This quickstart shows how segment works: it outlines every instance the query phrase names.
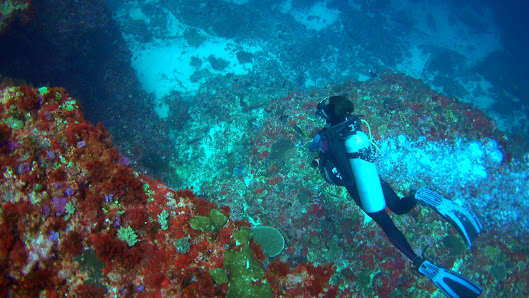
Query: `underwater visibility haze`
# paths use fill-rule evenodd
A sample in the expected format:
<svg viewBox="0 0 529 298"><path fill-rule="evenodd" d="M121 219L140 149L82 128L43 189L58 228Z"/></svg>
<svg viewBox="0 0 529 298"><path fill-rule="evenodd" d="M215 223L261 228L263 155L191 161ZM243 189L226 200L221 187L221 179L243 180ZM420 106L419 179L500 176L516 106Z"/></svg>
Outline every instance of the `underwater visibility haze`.
<svg viewBox="0 0 529 298"><path fill-rule="evenodd" d="M440 279L447 278L484 297L529 297L529 216L529 36L529 5L526 1L356 0L187 0L81 1L65 0L0 0L0 295L7 297L125 297L358 297L456 297Z"/></svg>

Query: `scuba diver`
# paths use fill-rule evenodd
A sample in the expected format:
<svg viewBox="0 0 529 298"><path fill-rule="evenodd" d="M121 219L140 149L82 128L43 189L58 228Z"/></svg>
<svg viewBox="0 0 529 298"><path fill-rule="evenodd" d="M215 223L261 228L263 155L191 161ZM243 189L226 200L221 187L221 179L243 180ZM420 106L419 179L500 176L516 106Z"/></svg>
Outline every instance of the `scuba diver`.
<svg viewBox="0 0 529 298"><path fill-rule="evenodd" d="M409 196L401 198L397 195L390 185L379 176L374 162L376 153L370 139L361 129L361 115L353 115L354 109L353 103L343 96L332 96L324 98L318 105L316 115L326 120L326 126L314 137L308 148L313 152L318 152L319 157L313 160L312 166L318 167L325 180L332 184L346 187L349 194L360 208L381 227L390 242L412 261L415 269L435 283L439 289L449 297L478 297L483 289L477 284L465 277L453 271L438 266L414 252L404 235L396 226L385 210L386 206L393 212L399 215L407 213L419 203L432 208L454 225L470 249L473 240L481 231L482 227L477 217L470 211L432 191L424 188L411 192Z"/></svg>

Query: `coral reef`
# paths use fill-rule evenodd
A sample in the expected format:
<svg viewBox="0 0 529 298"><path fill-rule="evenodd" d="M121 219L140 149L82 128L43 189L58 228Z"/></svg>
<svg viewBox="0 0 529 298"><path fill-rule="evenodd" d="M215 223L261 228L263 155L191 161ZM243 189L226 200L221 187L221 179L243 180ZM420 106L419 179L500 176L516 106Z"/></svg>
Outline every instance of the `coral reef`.
<svg viewBox="0 0 529 298"><path fill-rule="evenodd" d="M262 255L260 248L251 244L252 230L249 223L232 221L228 207L219 207L195 194L189 189L175 191L160 182L138 173L123 162L125 158L113 147L111 135L100 125L95 127L85 121L76 101L61 88L45 88L35 89L28 86L3 86L0 90L0 162L1 168L0 191L3 195L0 218L0 259L2 295L35 296L55 297L70 294L82 296L223 296L227 293L272 296L272 290L265 276L281 279L263 268L263 258L253 258ZM311 293L325 293L330 277L317 276L319 267L303 267L303 278L299 278L300 285L307 280L318 280L318 286L310 288ZM161 217L168 229L161 228ZM293 269L286 272L299 275Z"/></svg>
<svg viewBox="0 0 529 298"><path fill-rule="evenodd" d="M436 94L419 81L389 72L365 83L349 82L306 93L296 92L250 107L236 104L221 92L200 108L218 111L215 117L201 121L212 129L211 137L182 143L204 156L180 161L179 169L190 169L182 183L199 187L200 196L189 188L176 190L131 168L130 163L114 146L110 135L100 123L95 127L85 120L77 102L62 89L3 85L0 91L0 191L3 195L0 223L1 293L28 296L63 294L91 295L190 296L261 295L265 296L372 295L429 295L437 289L427 280L415 275L407 262L383 237L376 224L366 221L361 211L348 201L342 189L326 185L308 164L312 157L305 147L307 137L294 128L297 124L309 135L313 135L319 126L308 113L323 95L341 93L354 97L358 113L364 114L384 156L378 162L381 174L401 193L411 186L445 180L445 193L458 193L467 199L457 198L479 214L486 227L483 237L477 237L472 250L468 251L454 230L433 211L426 209L415 209L407 216L392 216L415 247L434 243L427 256L478 281L489 295L527 295L527 251L522 245L529 239L526 228L511 229L513 218L504 216L525 196L513 188L524 181L524 165L518 162L525 154L523 141L495 130L492 122L479 111L454 99ZM450 163L432 157L436 165L448 173L445 177L421 170L427 163L416 169L409 167L408 156L449 155L457 153L456 162L465 165L467 155L474 159L464 179L448 179ZM285 238L285 247L279 256L267 257L253 238L253 225L274 226ZM247 149L236 150L228 163L214 157L242 142ZM188 135L201 135L192 130L197 126L186 127ZM212 181L209 174L215 167L219 173ZM494 206L493 195L505 205ZM208 143L209 153L198 150ZM268 117L255 118L263 110ZM389 153L403 150L407 155Z"/></svg>
<svg viewBox="0 0 529 298"><path fill-rule="evenodd" d="M283 252L271 260L283 262L290 268L310 263L323 265L333 262L337 268L331 281L346 293L383 294L390 288L395 295L428 295L435 290L427 279L415 276L408 262L385 238L377 225L367 219L363 213L348 197L343 188L328 185L310 163L315 156L307 149L307 142L324 125L313 116L317 103L325 96L343 94L355 102L356 111L369 123L374 140L381 150L377 165L380 175L403 196L412 188L428 186L460 204L465 204L477 214L485 226L484 234L477 239L471 251L461 249L462 241L451 226L434 212L424 207L415 209L405 216L391 215L397 226L401 227L418 255L428 245L427 257L445 266L477 278L489 295L499 295L510 291L527 292L513 287L508 277L521 278L524 273L517 267L505 264L525 263L527 256L522 244L529 236L529 218L522 215L526 207L528 193L525 186L529 171L522 159L528 147L526 141L518 136L505 133L496 128L496 123L474 107L457 99L437 93L423 82L404 75L387 71L366 82L350 81L343 84L328 83L324 89L289 91L278 86L273 90L255 95L246 93L244 82L224 86L226 79L208 82L205 88L219 90L215 95L196 95L199 105L190 109L191 115L209 115L187 123L184 134L175 134L177 151L186 152L177 157L178 163L191 169L182 180L183 185L194 185L198 192L206 194L211 201L230 206L236 219L277 228L285 237L286 243ZM488 246L501 249L500 257L488 259L480 257ZM499 280L490 274L490 268L502 268L496 272L508 272ZM246 101L252 96L255 104L245 105L238 97ZM499 260L505 256L511 261L506 263ZM296 125L308 136L295 130ZM193 142L185 142L192 137L198 138Z"/></svg>

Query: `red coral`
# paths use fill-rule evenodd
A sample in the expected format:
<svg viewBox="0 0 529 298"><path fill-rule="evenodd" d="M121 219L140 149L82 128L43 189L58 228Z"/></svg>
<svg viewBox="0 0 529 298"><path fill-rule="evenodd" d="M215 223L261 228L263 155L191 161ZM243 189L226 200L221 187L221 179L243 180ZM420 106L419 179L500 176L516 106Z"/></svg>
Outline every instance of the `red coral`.
<svg viewBox="0 0 529 298"><path fill-rule="evenodd" d="M282 181L284 177L278 176L277 177L270 179L267 180L267 184L271 185L275 185Z"/></svg>
<svg viewBox="0 0 529 298"><path fill-rule="evenodd" d="M176 195L177 197L190 198L188 199L196 198L196 196L194 192L193 193L192 188L188 188L184 189L178 190L176 191Z"/></svg>
<svg viewBox="0 0 529 298"><path fill-rule="evenodd" d="M122 202L126 205L133 206L146 203L147 199L148 198L143 189L143 185L140 180L135 178L134 174L131 168L115 163L106 163L100 160L94 160L86 163L86 168L92 178L91 181L91 188L96 190L103 197L109 194L113 194L117 197L121 197Z"/></svg>
<svg viewBox="0 0 529 298"><path fill-rule="evenodd" d="M241 220L238 220L233 223L236 225L234 226L239 227L243 226L252 227L252 226L249 222Z"/></svg>
<svg viewBox="0 0 529 298"><path fill-rule="evenodd" d="M252 250L252 253L253 257L255 260L264 261L266 258L261 247L261 245L254 242L253 239L250 239L250 246Z"/></svg>
<svg viewBox="0 0 529 298"><path fill-rule="evenodd" d="M10 249L8 256L9 254L9 261L10 265L13 265L20 268L26 263L27 255L27 253L25 245L22 241L17 239L14 243L14 244Z"/></svg>
<svg viewBox="0 0 529 298"><path fill-rule="evenodd" d="M70 123L63 133L66 137L70 145L74 145L75 144L79 141L88 139L91 134L95 134L96 132L95 128L90 124L86 122L82 122L80 123Z"/></svg>
<svg viewBox="0 0 529 298"><path fill-rule="evenodd" d="M106 169L107 165L106 165L100 160L95 160L88 162L86 165L86 169L90 174L92 182L101 182L105 180L106 178L107 177L103 175L106 173Z"/></svg>
<svg viewBox="0 0 529 298"><path fill-rule="evenodd" d="M181 229L181 225L182 227L186 222L186 217L187 219L186 213L183 213L175 215L171 222L171 227L173 227Z"/></svg>
<svg viewBox="0 0 529 298"><path fill-rule="evenodd" d="M107 163L112 163L116 162L120 160L122 156L121 155L117 149L112 147L113 148L106 148L103 152L101 159Z"/></svg>
<svg viewBox="0 0 529 298"><path fill-rule="evenodd" d="M133 184L135 180L133 176L132 170L130 168L120 165L113 165L112 170L111 174L110 172L111 178L112 188L116 190L118 190L125 189L128 185L129 184Z"/></svg>
<svg viewBox="0 0 529 298"><path fill-rule="evenodd" d="M102 228L99 225L98 216L97 216L101 209L102 203L104 199L104 195L95 194L86 188L85 184L81 182L79 190L79 196L80 200L78 202L78 209L82 211L85 215L85 218L90 221L95 225L91 228ZM99 217L101 221L104 217Z"/></svg>
<svg viewBox="0 0 529 298"><path fill-rule="evenodd" d="M43 111L48 112L53 112L59 109L59 104L55 103L46 103L42 108ZM44 115L44 116L48 114L44 113L40 113Z"/></svg>
<svg viewBox="0 0 529 298"><path fill-rule="evenodd" d="M298 294L288 293L292 295L286 295L287 286L285 284L287 280L287 275L291 273L291 268L288 263L280 262L272 262L268 267L266 271L266 279L269 283L274 293L274 296L292 296L290 297L299 296L304 296L300 288Z"/></svg>
<svg viewBox="0 0 529 298"><path fill-rule="evenodd" d="M0 288L7 288L11 280L8 278L9 272L9 253L12 249L14 245L15 241L15 236L12 232L7 224L3 223L0 227Z"/></svg>
<svg viewBox="0 0 529 298"><path fill-rule="evenodd" d="M136 265L140 263L144 256L143 249L138 244L133 247L128 247L126 243L105 233L99 234L92 234L91 238L97 257L104 262L109 268L113 268L113 265L117 265L124 269L129 271L133 269Z"/></svg>
<svg viewBox="0 0 529 298"><path fill-rule="evenodd" d="M188 268L191 262L193 261L190 256L183 254L178 254L175 260L174 259L174 264L175 268L180 269L184 269Z"/></svg>
<svg viewBox="0 0 529 298"><path fill-rule="evenodd" d="M50 173L49 177L50 177L52 182L58 182L67 180L67 175L64 169L63 168L59 168Z"/></svg>
<svg viewBox="0 0 529 298"><path fill-rule="evenodd" d="M4 154L9 153L9 139L12 135L12 129L8 126L2 122L0 122L0 154Z"/></svg>
<svg viewBox="0 0 529 298"><path fill-rule="evenodd" d="M223 227L219 232L217 236L221 243L226 244L230 244L232 241L232 233L233 231L231 227Z"/></svg>
<svg viewBox="0 0 529 298"><path fill-rule="evenodd" d="M83 284L78 287L75 292L77 296L81 298L104 297L107 291L106 289L95 285L96 284L86 283L88 284Z"/></svg>
<svg viewBox="0 0 529 298"><path fill-rule="evenodd" d="M183 280L182 285L184 289L184 297L213 297L216 291L214 287L214 282L209 273L196 268L189 271L188 272Z"/></svg>
<svg viewBox="0 0 529 298"><path fill-rule="evenodd" d="M92 234L91 238L97 257L104 262L108 267L112 267L112 261L115 259L121 259L122 256L126 248L126 244L122 241L118 239L113 238L108 234L102 233L100 234Z"/></svg>
<svg viewBox="0 0 529 298"><path fill-rule="evenodd" d="M191 198L195 208L194 207L195 215L205 216L209 216L209 214L211 210L216 208L217 206L216 204L207 200L203 198L198 197L195 197Z"/></svg>
<svg viewBox="0 0 529 298"><path fill-rule="evenodd" d="M311 205L310 205L308 210L307 213L314 216L319 218L325 215L325 210L322 204L313 204Z"/></svg>
<svg viewBox="0 0 529 298"><path fill-rule="evenodd" d="M19 101L16 101L17 106L20 110L28 112L37 109L40 105L40 101L43 99L37 95L34 89L27 85L23 85L19 87L19 89L24 95L24 97L19 97Z"/></svg>
<svg viewBox="0 0 529 298"><path fill-rule="evenodd" d="M54 277L57 273L50 268L42 269L38 268L30 272L21 279L18 284L19 289L15 288L12 292L17 292L20 296L27 297L34 297L39 296L42 290L47 289L57 289L58 285L58 281Z"/></svg>
<svg viewBox="0 0 529 298"><path fill-rule="evenodd" d="M229 217L231 213L231 210L229 206L225 205L226 206L221 206L220 208L220 212L224 214L227 217Z"/></svg>
<svg viewBox="0 0 529 298"><path fill-rule="evenodd" d="M283 277L290 273L291 272L291 268L289 264L284 262L274 262L269 265L267 269L267 273L268 273L275 276Z"/></svg>
<svg viewBox="0 0 529 298"><path fill-rule="evenodd" d="M148 198L143 189L143 185L138 179L134 179L132 176L128 176L125 184L126 186L122 188L124 192L123 203L130 206L143 205L146 203ZM115 192L118 193L120 192Z"/></svg>
<svg viewBox="0 0 529 298"><path fill-rule="evenodd" d="M123 222L125 226L130 225L134 230L141 229L146 227L146 222L148 222L149 218L147 214L144 210L144 208L139 207L141 208L133 208L127 209L123 216Z"/></svg>
<svg viewBox="0 0 529 298"><path fill-rule="evenodd" d="M396 286L394 282L392 280L389 275L384 272L379 272L373 277L372 282L372 286L375 293L380 297L390 297L392 291Z"/></svg>
<svg viewBox="0 0 529 298"><path fill-rule="evenodd" d="M314 266L312 262L308 263L305 267L313 279L312 284L308 288L311 295L315 297L322 293L324 289L328 284L332 275L333 275L336 269L332 263L325 266Z"/></svg>
<svg viewBox="0 0 529 298"><path fill-rule="evenodd" d="M105 129L101 121L99 121L96 126L96 127L99 132L99 140L104 147L108 147L107 148L112 146L112 137L109 132L109 131ZM113 149L117 151L117 149L111 148Z"/></svg>
<svg viewBox="0 0 529 298"><path fill-rule="evenodd" d="M27 216L33 212L35 207L31 203L22 201L15 204L8 202L2 206L3 212L4 223L7 223L9 227L12 231L18 231L24 229L26 226L25 220Z"/></svg>
<svg viewBox="0 0 529 298"><path fill-rule="evenodd" d="M149 271L147 275L146 273L145 283L148 287L155 288L153 289L159 288L163 281L167 279L166 278L165 274L159 271Z"/></svg>
<svg viewBox="0 0 529 298"><path fill-rule="evenodd" d="M68 256L74 256L81 252L83 248L83 238L82 234L76 231L69 231L61 242L61 251L63 255Z"/></svg>
<svg viewBox="0 0 529 298"><path fill-rule="evenodd" d="M53 103L58 99L62 99L62 100L66 99L70 97L68 93L66 92L64 88L60 87L54 87L49 89L47 93L43 96L44 100L44 102L49 103Z"/></svg>
<svg viewBox="0 0 529 298"><path fill-rule="evenodd" d="M41 119L42 113L39 113L39 120L38 127L39 131L45 132L49 131L50 125L49 121L46 120L45 117L42 117Z"/></svg>
<svg viewBox="0 0 529 298"><path fill-rule="evenodd" d="M51 140L51 145L54 151L55 150L60 150L58 151L64 152L64 148L65 149L61 144L63 144L58 141L60 140L54 139Z"/></svg>

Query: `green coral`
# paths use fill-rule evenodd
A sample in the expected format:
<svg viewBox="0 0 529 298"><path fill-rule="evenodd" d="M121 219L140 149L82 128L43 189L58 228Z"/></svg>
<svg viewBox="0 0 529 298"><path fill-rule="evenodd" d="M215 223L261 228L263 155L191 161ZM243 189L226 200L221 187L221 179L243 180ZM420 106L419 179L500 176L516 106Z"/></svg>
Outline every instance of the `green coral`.
<svg viewBox="0 0 529 298"><path fill-rule="evenodd" d="M443 244L450 250L450 254L453 256L457 256L462 254L466 251L466 247L462 240L458 237L451 235L444 237L443 240Z"/></svg>
<svg viewBox="0 0 529 298"><path fill-rule="evenodd" d="M251 228L243 226L239 231L235 232L233 237L237 242L240 247L240 251L228 250L224 254L224 266L230 273L228 279L229 285L227 297L272 297L272 292L270 286L266 282L261 282L265 276L265 272L260 263L253 258L253 252L249 243L252 233Z"/></svg>
<svg viewBox="0 0 529 298"><path fill-rule="evenodd" d="M168 222L169 214L166 210L163 210L158 216L158 222L160 223L162 231L163 230L168 230L169 226L169 220Z"/></svg>
<svg viewBox="0 0 529 298"><path fill-rule="evenodd" d="M372 297L375 295L372 286L372 277L369 275L364 273L360 273L358 276L357 283L359 286L364 292L367 297Z"/></svg>
<svg viewBox="0 0 529 298"><path fill-rule="evenodd" d="M190 226L195 230L199 230L206 233L212 233L214 230L214 228L209 217L201 216L194 216L190 221Z"/></svg>
<svg viewBox="0 0 529 298"><path fill-rule="evenodd" d="M493 275L496 280L501 281L505 280L507 277L506 270L503 264L499 264L492 266L491 271Z"/></svg>
<svg viewBox="0 0 529 298"><path fill-rule="evenodd" d="M216 229L220 229L221 228L227 223L228 219L225 215L216 209L212 209L209 215L209 217L212 223Z"/></svg>
<svg viewBox="0 0 529 298"><path fill-rule="evenodd" d="M139 241L137 235L133 229L130 226L126 228L122 227L118 230L118 238L123 241L126 242L131 247L133 246Z"/></svg>
<svg viewBox="0 0 529 298"><path fill-rule="evenodd" d="M80 264L80 270L86 273L88 278L87 277L86 283L93 284L98 287L107 289L101 282L103 279L103 269L105 266L104 262L97 258L95 251L92 249L88 249L81 252L72 259Z"/></svg>
<svg viewBox="0 0 529 298"><path fill-rule="evenodd" d="M447 110L447 117L453 122L457 122L458 120L453 113L452 110L448 109Z"/></svg>
<svg viewBox="0 0 529 298"><path fill-rule="evenodd" d="M207 233L212 233L219 230L225 225L228 220L226 216L219 211L215 209L210 211L209 217L203 216L197 216L193 217L190 221L190 225L193 229L201 231Z"/></svg>
<svg viewBox="0 0 529 298"><path fill-rule="evenodd" d="M22 120L12 117L10 117L4 120L4 121L8 126L14 130L18 130L23 128L24 127L24 123Z"/></svg>
<svg viewBox="0 0 529 298"><path fill-rule="evenodd" d="M492 246L487 246L486 248L485 246L484 253L486 255L492 257L499 255L501 252L501 251L498 247Z"/></svg>
<svg viewBox="0 0 529 298"><path fill-rule="evenodd" d="M332 237L332 241L329 246L329 247L325 253L324 255L326 259L330 260L339 259L342 252L342 250L339 244L339 241L337 236Z"/></svg>
<svg viewBox="0 0 529 298"><path fill-rule="evenodd" d="M63 103L62 108L68 111L73 111L76 107L77 109L76 101L74 100L70 100ZM56 93L56 99L57 101L61 99L60 93Z"/></svg>
<svg viewBox="0 0 529 298"><path fill-rule="evenodd" d="M215 282L216 284L220 284L228 282L226 271L224 268L214 268L210 273L210 274L212 278Z"/></svg>
<svg viewBox="0 0 529 298"><path fill-rule="evenodd" d="M252 229L248 227L242 226L239 230L233 233L233 240L235 240L237 246L238 245L249 243L250 238L252 237L253 233Z"/></svg>
<svg viewBox="0 0 529 298"><path fill-rule="evenodd" d="M69 219L71 215L75 213L75 206L70 202L68 202L65 207L65 210L67 214L65 218L67 220Z"/></svg>
<svg viewBox="0 0 529 298"><path fill-rule="evenodd" d="M50 90L46 87L40 87L38 90L41 95L44 95L48 93L49 91Z"/></svg>
<svg viewBox="0 0 529 298"><path fill-rule="evenodd" d="M177 239L174 243L175 246L178 253L185 254L186 254L189 252L191 244L190 242L191 238L188 236L189 237L185 237Z"/></svg>
<svg viewBox="0 0 529 298"><path fill-rule="evenodd" d="M143 185L143 189L145 193L148 197L148 202L152 202L154 200L152 196L152 191L150 189L150 185L146 183L146 184Z"/></svg>
<svg viewBox="0 0 529 298"><path fill-rule="evenodd" d="M282 235L278 230L272 227L266 226L256 226L253 231L253 238L256 244L260 244L264 253L269 256L272 257L276 256L281 253L284 247L285 243L284 237Z"/></svg>

